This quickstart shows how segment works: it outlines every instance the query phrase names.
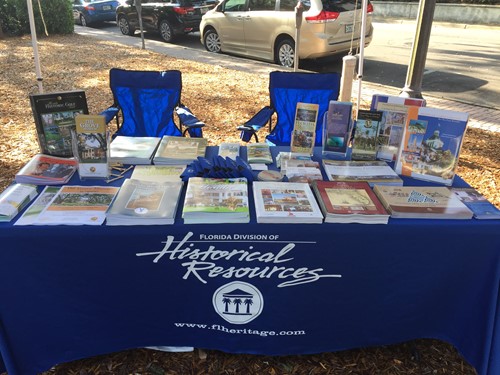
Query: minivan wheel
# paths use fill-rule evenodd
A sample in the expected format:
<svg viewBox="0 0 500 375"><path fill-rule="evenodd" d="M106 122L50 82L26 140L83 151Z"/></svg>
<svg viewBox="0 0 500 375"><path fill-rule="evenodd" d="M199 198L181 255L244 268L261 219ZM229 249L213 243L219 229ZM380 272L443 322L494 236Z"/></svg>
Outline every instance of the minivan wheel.
<svg viewBox="0 0 500 375"><path fill-rule="evenodd" d="M221 43L220 38L217 32L213 29L210 29L205 32L204 39L204 44L207 51L215 53L220 53L221 51Z"/></svg>
<svg viewBox="0 0 500 375"><path fill-rule="evenodd" d="M118 25L122 34L131 36L134 35L135 30L131 27L127 19L123 16L121 16L118 21Z"/></svg>
<svg viewBox="0 0 500 375"><path fill-rule="evenodd" d="M87 21L84 15L82 13L80 16L80 22L81 26L85 27L88 26Z"/></svg>
<svg viewBox="0 0 500 375"><path fill-rule="evenodd" d="M294 52L295 45L294 41L288 38L279 42L276 52L275 62L280 65L286 67L294 67L295 50Z"/></svg>
<svg viewBox="0 0 500 375"><path fill-rule="evenodd" d="M160 23L159 28L160 34L162 38L165 42L170 43L173 41L174 37L173 31L171 26L167 20L162 20Z"/></svg>

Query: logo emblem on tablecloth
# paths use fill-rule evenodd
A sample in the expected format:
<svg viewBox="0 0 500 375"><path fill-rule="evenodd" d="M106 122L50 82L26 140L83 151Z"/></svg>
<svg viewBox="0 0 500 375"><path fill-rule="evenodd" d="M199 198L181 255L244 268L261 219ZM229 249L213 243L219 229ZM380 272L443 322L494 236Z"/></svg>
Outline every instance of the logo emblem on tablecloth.
<svg viewBox="0 0 500 375"><path fill-rule="evenodd" d="M254 286L248 283L235 281L227 284L217 289L213 296L213 305L215 310L222 318L231 323L236 324L245 324L253 320L259 316L263 310L264 300L260 291Z"/></svg>

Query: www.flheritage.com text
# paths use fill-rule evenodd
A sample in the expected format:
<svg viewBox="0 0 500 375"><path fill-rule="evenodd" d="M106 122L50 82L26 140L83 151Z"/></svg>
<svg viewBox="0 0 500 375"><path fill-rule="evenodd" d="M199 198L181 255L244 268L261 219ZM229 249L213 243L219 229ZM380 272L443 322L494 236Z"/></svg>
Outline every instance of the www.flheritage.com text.
<svg viewBox="0 0 500 375"><path fill-rule="evenodd" d="M224 332L228 334L256 335L264 337L271 336L295 336L304 335L307 333L303 330L289 331L265 331L261 330L249 329L245 328L241 329L228 328L224 326L217 324L208 325L204 324L190 323L174 323L175 326L179 328L192 328L214 330Z"/></svg>

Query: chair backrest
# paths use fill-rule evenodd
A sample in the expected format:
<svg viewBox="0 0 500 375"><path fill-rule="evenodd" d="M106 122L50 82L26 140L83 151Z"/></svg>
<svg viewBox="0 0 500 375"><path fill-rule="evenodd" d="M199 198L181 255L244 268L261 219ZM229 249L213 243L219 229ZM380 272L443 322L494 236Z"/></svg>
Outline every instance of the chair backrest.
<svg viewBox="0 0 500 375"><path fill-rule="evenodd" d="M122 110L122 124L115 135L134 136L148 136L161 137L165 135L182 136L181 131L174 121L174 113L176 106L180 104L182 85L181 72L177 70L161 71L137 71L112 68L110 72L110 87L114 97L115 104Z"/></svg>
<svg viewBox="0 0 500 375"><path fill-rule="evenodd" d="M322 129L323 117L327 110L330 100L337 100L340 88L340 76L336 73L322 73L288 72L275 71L270 73L269 89L271 105L274 109L277 115L277 123L266 138L267 142L276 145L290 145L292 132L294 127L294 123L297 103L299 102L319 104L318 120L316 130L316 137L315 146L321 146L322 142Z"/></svg>

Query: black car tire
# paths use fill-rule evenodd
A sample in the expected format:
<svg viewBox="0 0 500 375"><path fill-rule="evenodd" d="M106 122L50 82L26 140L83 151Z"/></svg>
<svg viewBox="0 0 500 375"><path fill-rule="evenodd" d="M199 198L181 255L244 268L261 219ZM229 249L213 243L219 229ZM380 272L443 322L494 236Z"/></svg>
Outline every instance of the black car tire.
<svg viewBox="0 0 500 375"><path fill-rule="evenodd" d="M172 28L170 24L167 20L162 20L159 25L159 31L162 38L165 42L170 43L174 40L174 33Z"/></svg>
<svg viewBox="0 0 500 375"><path fill-rule="evenodd" d="M135 31L135 29L131 27L126 17L122 16L120 16L118 20L118 25L122 34L131 36L134 35Z"/></svg>
<svg viewBox="0 0 500 375"><path fill-rule="evenodd" d="M88 26L88 23L84 15L82 14L81 13L79 18L80 20L80 25L84 27Z"/></svg>
<svg viewBox="0 0 500 375"><path fill-rule="evenodd" d="M290 67L290 68L294 66L295 52L295 45L294 41L290 38L282 39L278 44L275 55L275 62L279 65L286 67Z"/></svg>
<svg viewBox="0 0 500 375"><path fill-rule="evenodd" d="M219 36L217 32L213 29L209 29L205 32L204 37L204 45L207 51L215 53L220 53L221 51L221 41Z"/></svg>

